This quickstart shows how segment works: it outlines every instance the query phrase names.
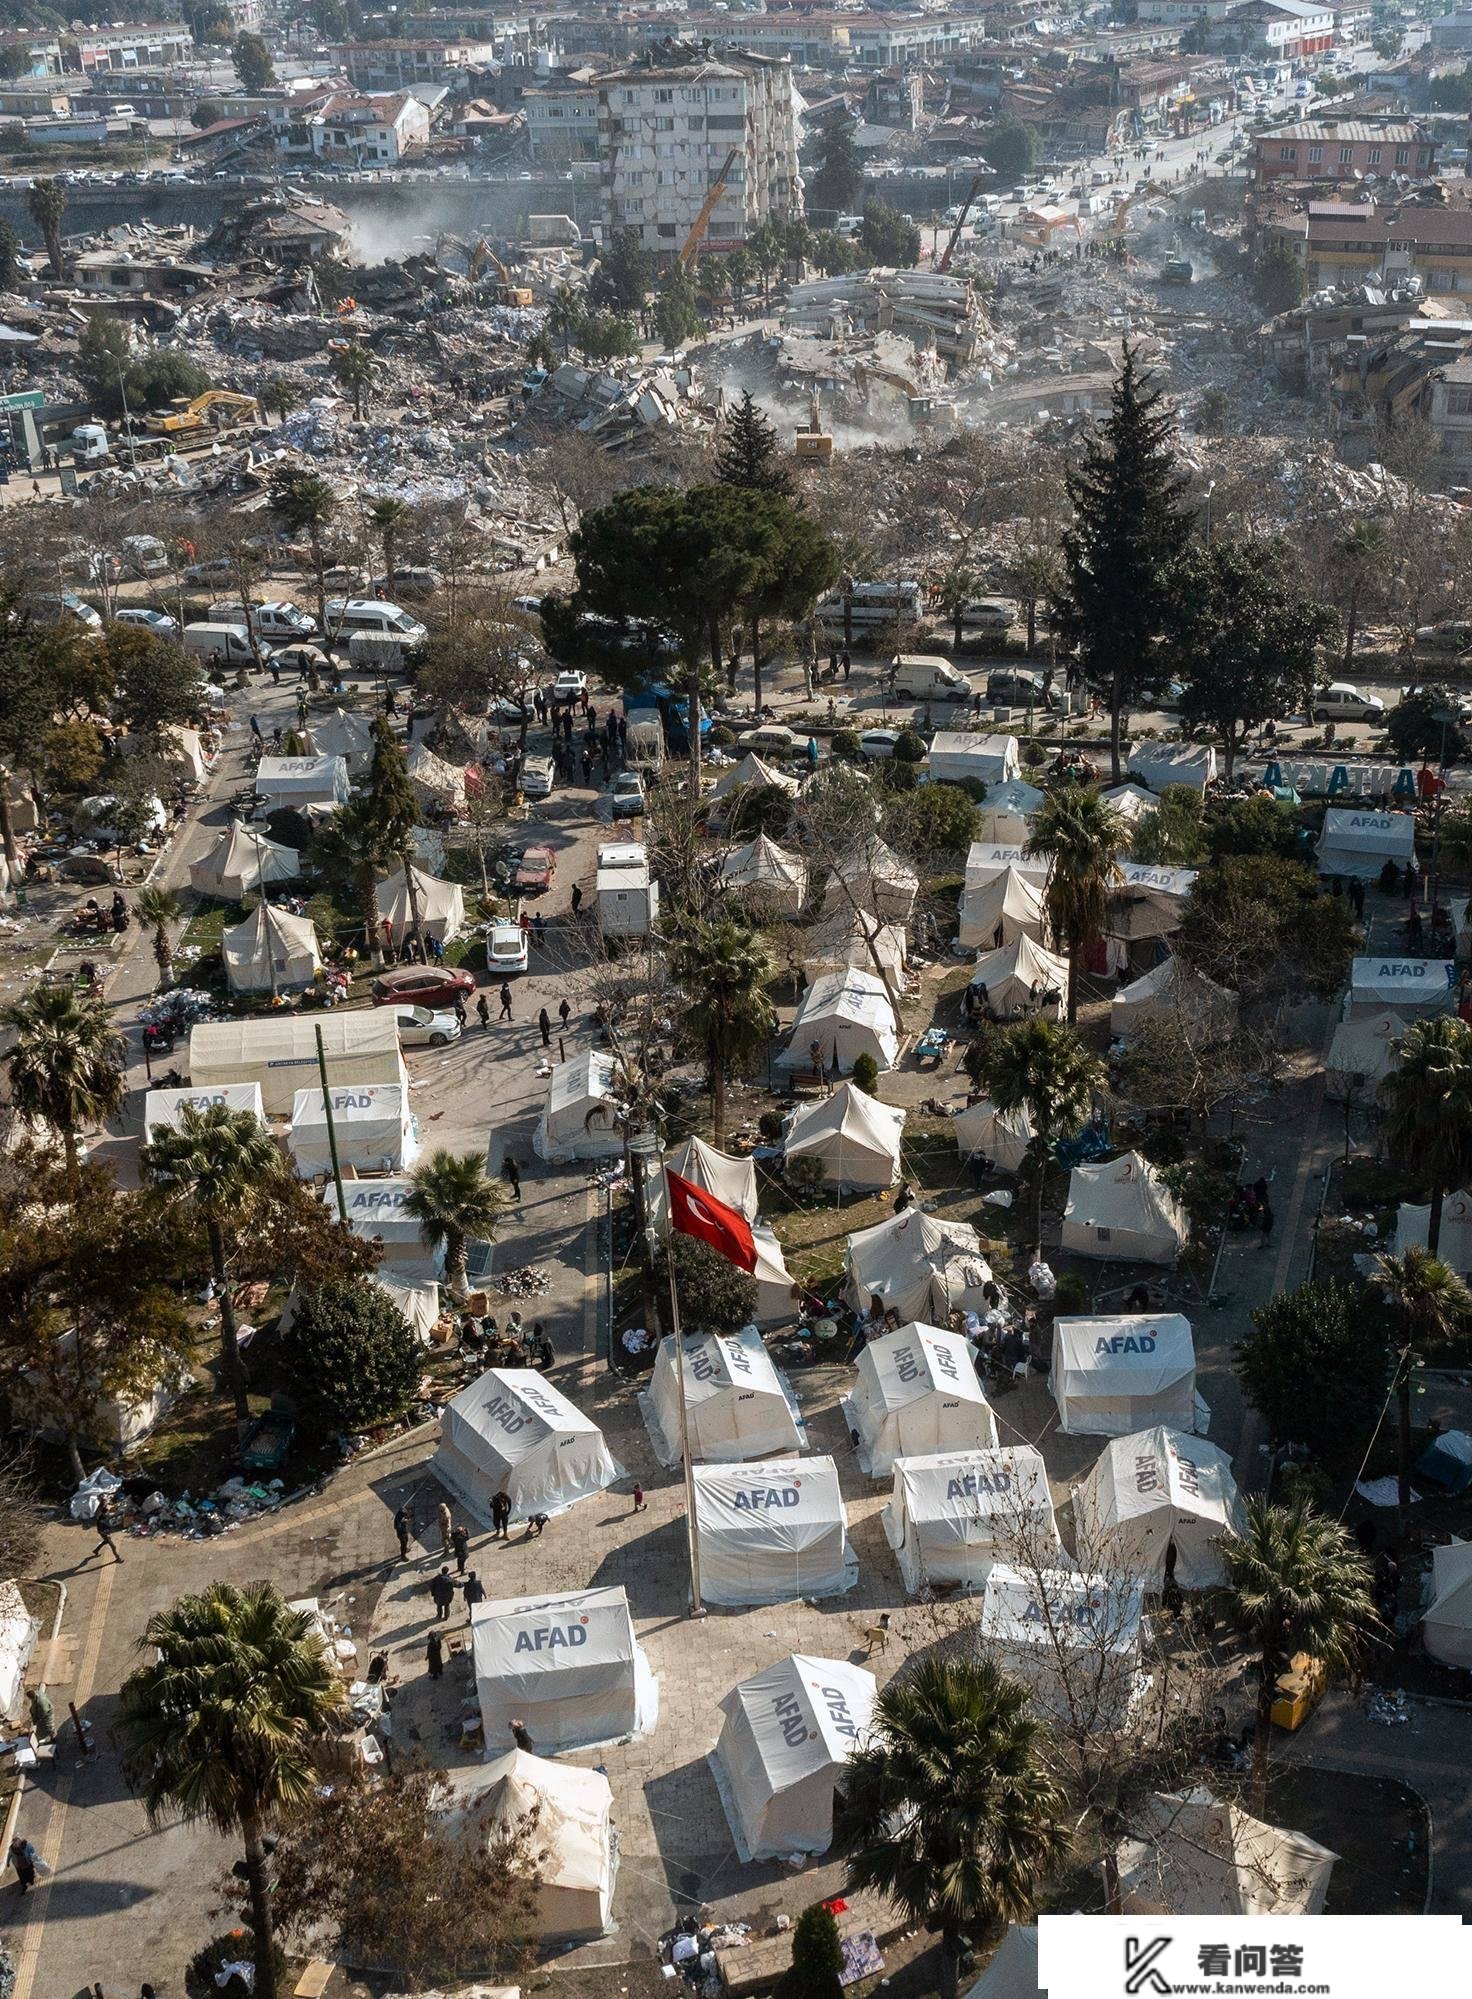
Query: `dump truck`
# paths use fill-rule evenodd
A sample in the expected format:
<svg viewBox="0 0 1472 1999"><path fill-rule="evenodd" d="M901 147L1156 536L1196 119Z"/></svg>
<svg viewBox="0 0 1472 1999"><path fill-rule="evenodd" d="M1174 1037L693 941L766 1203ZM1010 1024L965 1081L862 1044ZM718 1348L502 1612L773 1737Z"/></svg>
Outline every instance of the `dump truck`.
<svg viewBox="0 0 1472 1999"><path fill-rule="evenodd" d="M1167 284L1178 285L1190 285L1193 279L1193 266L1187 259L1180 257L1170 257L1165 260L1161 268L1161 281Z"/></svg>

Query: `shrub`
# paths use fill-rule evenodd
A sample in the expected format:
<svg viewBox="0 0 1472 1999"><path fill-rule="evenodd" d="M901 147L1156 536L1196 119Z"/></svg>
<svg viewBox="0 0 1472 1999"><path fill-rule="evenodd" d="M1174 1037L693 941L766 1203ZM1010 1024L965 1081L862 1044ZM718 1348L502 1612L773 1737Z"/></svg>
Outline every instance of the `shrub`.
<svg viewBox="0 0 1472 1999"><path fill-rule="evenodd" d="M756 1306L757 1287L754 1279L704 1243L683 1234L672 1237L675 1276L683 1326L687 1332L700 1330L731 1334L752 1321ZM666 1246L659 1255L659 1275L667 1283L670 1246Z"/></svg>
<svg viewBox="0 0 1472 1999"><path fill-rule="evenodd" d="M855 1059L852 1069L851 1079L855 1087L872 1096L877 1096L879 1074L876 1058L868 1052L863 1052Z"/></svg>
<svg viewBox="0 0 1472 1999"><path fill-rule="evenodd" d="M728 725L716 723L712 725L706 738L707 744L712 747L724 748L730 746L735 740L734 732Z"/></svg>
<svg viewBox="0 0 1472 1999"><path fill-rule="evenodd" d="M845 729L836 731L830 739L830 749L832 757L844 761L856 761L861 755L859 737L857 732Z"/></svg>
<svg viewBox="0 0 1472 1999"><path fill-rule="evenodd" d="M781 1113L774 1110L761 1112L758 1121L758 1133L765 1144L775 1144L780 1141L784 1121Z"/></svg>
<svg viewBox="0 0 1472 1999"><path fill-rule="evenodd" d="M227 1963L254 1963L254 1942L250 1930L243 1928L219 1935L199 1950L188 1963L185 1970L185 1988L191 1999L248 1999L251 1989L237 1973L221 1987L215 1977ZM286 1963L284 1953L278 1948L276 1952L277 1991L284 1989Z"/></svg>
<svg viewBox="0 0 1472 1999"><path fill-rule="evenodd" d="M926 747L922 736L913 728L906 728L900 732L894 747L893 756L897 762L915 764L924 760L926 753Z"/></svg>
<svg viewBox="0 0 1472 1999"><path fill-rule="evenodd" d="M409 1403L419 1378L422 1354L412 1329L387 1294L368 1279L350 1278L327 1284L299 1299L290 1329L281 1334L279 1364L304 1422L322 1432L355 1431L397 1417Z"/></svg>
<svg viewBox="0 0 1472 1999"><path fill-rule="evenodd" d="M773 1999L841 1999L843 1958L840 1936L836 1920L828 1908L819 1902L801 1912L793 1931L791 1966L778 1983Z"/></svg>
<svg viewBox="0 0 1472 1999"><path fill-rule="evenodd" d="M1055 1312L1066 1316L1083 1312L1087 1303L1087 1290L1084 1278L1076 1272L1068 1272L1058 1278L1055 1295Z"/></svg>

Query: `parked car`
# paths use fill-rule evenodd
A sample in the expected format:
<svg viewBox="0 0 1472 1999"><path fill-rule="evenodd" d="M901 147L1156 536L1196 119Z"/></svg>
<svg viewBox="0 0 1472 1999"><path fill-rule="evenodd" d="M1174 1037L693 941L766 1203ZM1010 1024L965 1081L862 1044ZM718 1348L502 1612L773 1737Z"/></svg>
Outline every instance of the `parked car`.
<svg viewBox="0 0 1472 1999"><path fill-rule="evenodd" d="M513 597L513 607L529 615L537 615L540 611L543 599L536 595L525 594Z"/></svg>
<svg viewBox="0 0 1472 1999"><path fill-rule="evenodd" d="M98 610L72 591L43 592L32 600L33 613L38 623L54 626L72 622L80 623L91 631L102 631L103 620Z"/></svg>
<svg viewBox="0 0 1472 1999"><path fill-rule="evenodd" d="M858 739L861 754L867 758L878 759L892 758L901 733L897 728L879 727L862 732Z"/></svg>
<svg viewBox="0 0 1472 1999"><path fill-rule="evenodd" d="M637 770L624 770L615 777L611 789L611 814L614 820L641 816L646 811L646 792L643 778Z"/></svg>
<svg viewBox="0 0 1472 1999"><path fill-rule="evenodd" d="M556 676L551 687L551 698L555 701L567 701L576 700L587 690L587 675L578 669L562 669Z"/></svg>
<svg viewBox="0 0 1472 1999"><path fill-rule="evenodd" d="M1348 682L1335 682L1314 690L1310 713L1314 722L1365 721L1375 723L1384 722L1385 704L1381 698L1367 694Z"/></svg>
<svg viewBox="0 0 1472 1999"><path fill-rule="evenodd" d="M121 606L114 611L114 619L116 623L141 627L162 638L176 638L180 629L177 620L165 612L147 607L131 606Z"/></svg>
<svg viewBox="0 0 1472 1999"><path fill-rule="evenodd" d="M1472 647L1472 621L1460 620L1448 620L1416 629L1414 641L1414 651L1423 656L1455 656Z"/></svg>
<svg viewBox="0 0 1472 1999"><path fill-rule="evenodd" d="M311 643L283 645L273 650L272 661L284 671L304 676L309 672L314 672L330 685L336 679L336 668L330 656L318 645Z"/></svg>
<svg viewBox="0 0 1472 1999"><path fill-rule="evenodd" d="M487 936L486 949L488 971L493 975L526 971L528 964L528 948L527 935L516 922L503 919L493 923Z"/></svg>
<svg viewBox="0 0 1472 1999"><path fill-rule="evenodd" d="M760 754L796 755L806 747L806 738L784 725L768 724L744 732L737 737L737 746L744 750L752 750Z"/></svg>
<svg viewBox="0 0 1472 1999"><path fill-rule="evenodd" d="M528 846L519 858L512 874L512 887L522 895L533 895L545 892L555 875L556 857L551 847L541 842Z"/></svg>
<svg viewBox="0 0 1472 1999"><path fill-rule="evenodd" d="M392 579L386 573L371 579L374 592L387 593L392 586L393 594L408 601L425 601L432 597L442 581L439 572L429 567L415 566L400 566L395 569Z"/></svg>
<svg viewBox="0 0 1472 1999"><path fill-rule="evenodd" d="M442 1047L459 1037L462 1029L454 1012L435 1011L423 1005L398 1006L396 1011L399 1039L402 1046L409 1047L421 1046Z"/></svg>
<svg viewBox="0 0 1472 1999"><path fill-rule="evenodd" d="M189 565L183 570L183 580L190 585L203 585L235 578L235 564L232 557L217 557Z"/></svg>
<svg viewBox="0 0 1472 1999"><path fill-rule="evenodd" d="M409 966L385 972L374 979L371 988L373 1005L409 1003L422 1008L454 1008L457 998L462 1001L475 992L477 982L470 973L453 968L428 966Z"/></svg>
<svg viewBox="0 0 1472 1999"><path fill-rule="evenodd" d="M554 787L554 761L548 756L528 756L521 765L520 786L527 799L550 797Z"/></svg>

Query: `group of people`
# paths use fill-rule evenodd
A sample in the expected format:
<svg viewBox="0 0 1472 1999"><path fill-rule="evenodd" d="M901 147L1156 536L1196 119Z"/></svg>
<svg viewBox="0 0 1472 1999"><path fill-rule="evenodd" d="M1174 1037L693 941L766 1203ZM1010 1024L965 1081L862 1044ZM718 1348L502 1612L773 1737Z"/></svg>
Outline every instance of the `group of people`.
<svg viewBox="0 0 1472 1999"><path fill-rule="evenodd" d="M75 921L78 931L102 935L126 932L130 919L130 913L121 891L115 891L108 909L104 911L95 897L88 897L77 914Z"/></svg>
<svg viewBox="0 0 1472 1999"><path fill-rule="evenodd" d="M535 1320L529 1331L524 1327L521 1313L513 1310L503 1333L494 1314L479 1319L471 1312L462 1313L459 1324L460 1349L473 1355L488 1367L531 1367L548 1373L555 1364L555 1353L541 1320Z"/></svg>
<svg viewBox="0 0 1472 1999"><path fill-rule="evenodd" d="M1235 1232L1256 1228L1261 1234L1265 1243L1270 1238L1274 1225L1274 1216L1269 1196L1269 1181L1264 1177L1260 1177L1249 1185L1240 1184L1235 1188L1228 1205L1228 1227Z"/></svg>

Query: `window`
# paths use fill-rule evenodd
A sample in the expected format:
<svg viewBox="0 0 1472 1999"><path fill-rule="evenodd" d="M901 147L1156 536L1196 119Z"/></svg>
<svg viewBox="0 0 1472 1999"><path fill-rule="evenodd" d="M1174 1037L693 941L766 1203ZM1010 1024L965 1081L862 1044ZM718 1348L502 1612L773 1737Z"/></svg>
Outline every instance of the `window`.
<svg viewBox="0 0 1472 1999"><path fill-rule="evenodd" d="M1464 387L1450 387L1446 393L1445 415L1464 417L1472 414L1472 389Z"/></svg>
<svg viewBox="0 0 1472 1999"><path fill-rule="evenodd" d="M1352 165L1353 159L1353 146L1344 145L1339 148L1339 165L1344 166Z"/></svg>
<svg viewBox="0 0 1472 1999"><path fill-rule="evenodd" d="M659 237L673 239L677 232L677 225L673 223L658 223L657 230Z"/></svg>
<svg viewBox="0 0 1472 1999"><path fill-rule="evenodd" d="M1377 147L1368 148L1367 157L1367 163L1372 166L1379 166L1381 158L1381 149Z"/></svg>
<svg viewBox="0 0 1472 1999"><path fill-rule="evenodd" d="M1296 147L1281 145L1279 153L1280 160L1287 161L1296 161L1297 155Z"/></svg>
<svg viewBox="0 0 1472 1999"><path fill-rule="evenodd" d="M1323 158L1323 145L1312 145L1308 151L1308 160L1310 164L1322 163Z"/></svg>
<svg viewBox="0 0 1472 1999"><path fill-rule="evenodd" d="M674 132L674 120L672 116L656 116L652 121L654 132Z"/></svg>
<svg viewBox="0 0 1472 1999"><path fill-rule="evenodd" d="M1395 152L1395 166L1403 167L1409 164L1410 152L1409 147L1398 147Z"/></svg>
<svg viewBox="0 0 1472 1999"><path fill-rule="evenodd" d="M656 89L654 93L654 101L659 104L671 104L674 100L674 94L672 89Z"/></svg>

